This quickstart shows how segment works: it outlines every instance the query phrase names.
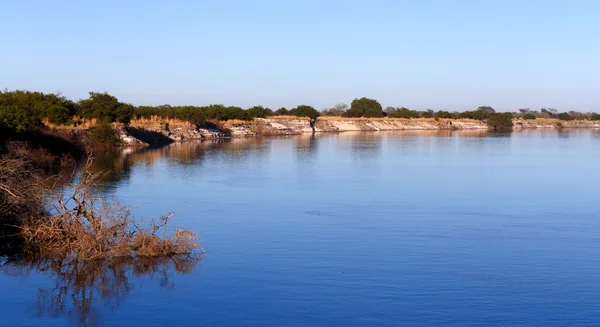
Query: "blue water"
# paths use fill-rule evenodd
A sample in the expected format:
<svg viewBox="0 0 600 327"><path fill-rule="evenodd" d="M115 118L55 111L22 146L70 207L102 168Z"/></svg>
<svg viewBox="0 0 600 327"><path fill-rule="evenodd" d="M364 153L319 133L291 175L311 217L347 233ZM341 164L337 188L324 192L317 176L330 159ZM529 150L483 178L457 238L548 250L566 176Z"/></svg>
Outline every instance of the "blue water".
<svg viewBox="0 0 600 327"><path fill-rule="evenodd" d="M197 231L207 252L190 273L169 272L169 282L161 282L161 274L131 274L127 290L117 299L90 300L93 316L88 325L109 326L400 326L600 326L600 132L596 130L557 131L529 131L500 134L477 132L420 132L329 134L260 139L213 141L173 145L158 149L129 152L98 159L98 169L112 168L116 172L106 178L103 192L132 207L137 216L153 217L173 209L178 212L173 223ZM37 304L41 290L55 286L57 278L42 272L0 269L0 326L66 326L83 324L68 309L55 314L41 312Z"/></svg>

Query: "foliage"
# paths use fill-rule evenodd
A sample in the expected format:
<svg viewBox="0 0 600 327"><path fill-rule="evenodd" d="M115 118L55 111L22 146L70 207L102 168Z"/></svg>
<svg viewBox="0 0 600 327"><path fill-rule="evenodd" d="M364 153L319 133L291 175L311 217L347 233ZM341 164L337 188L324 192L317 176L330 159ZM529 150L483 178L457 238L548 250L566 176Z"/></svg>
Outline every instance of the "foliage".
<svg viewBox="0 0 600 327"><path fill-rule="evenodd" d="M439 119L453 119L457 118L455 114L447 111L439 111L434 114L434 118Z"/></svg>
<svg viewBox="0 0 600 327"><path fill-rule="evenodd" d="M93 139L96 143L101 144L107 146L112 146L117 145L121 142L116 132L108 122L103 121L91 129L91 135Z"/></svg>
<svg viewBox="0 0 600 327"><path fill-rule="evenodd" d="M42 122L38 113L28 108L19 107L18 105L2 105L0 108L0 128L18 132L37 131L41 128Z"/></svg>
<svg viewBox="0 0 600 327"><path fill-rule="evenodd" d="M312 119L318 119L316 118L320 116L320 113L312 107L307 105L300 105L295 108L291 110L290 109L290 114L299 117L308 117Z"/></svg>
<svg viewBox="0 0 600 327"><path fill-rule="evenodd" d="M107 93L89 92L89 99L79 100L79 112L82 117L90 119L93 118L108 122L119 122L127 125L133 117L134 111L134 107L129 104L119 102L117 98Z"/></svg>
<svg viewBox="0 0 600 327"><path fill-rule="evenodd" d="M568 113L561 113L557 115L557 118L560 120L567 121L574 120L574 117L572 116Z"/></svg>
<svg viewBox="0 0 600 327"><path fill-rule="evenodd" d="M39 92L34 92L17 90L15 91L6 91L0 92L0 127L19 132L30 131L38 131L42 126L42 120L45 118L52 123L63 125L72 123L72 116L76 113L76 106L73 102L58 94L46 94Z"/></svg>
<svg viewBox="0 0 600 327"><path fill-rule="evenodd" d="M402 118L407 119L414 118L418 118L422 117L422 113L418 111L408 109L408 108L403 107L395 110L390 110L386 107L386 112L388 115L388 117L397 118Z"/></svg>
<svg viewBox="0 0 600 327"><path fill-rule="evenodd" d="M331 116L338 117L343 116L346 111L348 107L348 105L344 103L338 103L332 108L326 109L322 111L322 115L327 116Z"/></svg>
<svg viewBox="0 0 600 327"><path fill-rule="evenodd" d="M380 103L376 100L364 97L359 99L354 99L351 104L350 109L345 112L344 115L346 117L364 117L369 118L384 117L383 109Z"/></svg>
<svg viewBox="0 0 600 327"><path fill-rule="evenodd" d="M512 113L494 113L487 116L487 125L497 131L508 130L512 129L513 125L512 118L513 118Z"/></svg>
<svg viewBox="0 0 600 327"><path fill-rule="evenodd" d="M284 107L282 107L278 109L275 113L275 114L280 115L288 115L290 114L289 110L288 110Z"/></svg>
<svg viewBox="0 0 600 327"><path fill-rule="evenodd" d="M271 109L265 108L262 106L254 106L246 110L249 116L253 117L254 118L265 118L269 116L273 115L273 111Z"/></svg>
<svg viewBox="0 0 600 327"><path fill-rule="evenodd" d="M592 113L590 117L591 120L596 121L600 120L600 114L596 113Z"/></svg>
<svg viewBox="0 0 600 327"><path fill-rule="evenodd" d="M524 117L521 117L525 120L535 120L537 117L535 115L531 113L528 113L522 116Z"/></svg>

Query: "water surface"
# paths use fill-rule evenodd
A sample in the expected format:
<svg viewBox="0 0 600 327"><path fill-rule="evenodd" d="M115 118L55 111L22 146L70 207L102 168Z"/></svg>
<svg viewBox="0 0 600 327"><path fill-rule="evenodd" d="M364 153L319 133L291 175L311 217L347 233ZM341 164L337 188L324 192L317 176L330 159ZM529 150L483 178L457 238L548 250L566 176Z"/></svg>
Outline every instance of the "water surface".
<svg viewBox="0 0 600 327"><path fill-rule="evenodd" d="M600 216L599 191L600 132L593 130L533 131L503 134L469 131L319 134L283 138L239 139L179 144L148 150L130 150L96 158L95 169L112 169L103 181L103 193L133 207L135 215L153 218L173 209L178 212L174 223L197 231L207 252L200 261L185 265L171 262L118 264L101 269L79 268L91 273L59 274L30 267L7 266L0 271L0 309L2 326L58 326L81 325L114 326L224 326L245 324L259 326L396 326L400 325L465 326L563 326L600 325ZM96 275L95 292L81 293L82 278ZM57 291L66 293L56 305Z"/></svg>

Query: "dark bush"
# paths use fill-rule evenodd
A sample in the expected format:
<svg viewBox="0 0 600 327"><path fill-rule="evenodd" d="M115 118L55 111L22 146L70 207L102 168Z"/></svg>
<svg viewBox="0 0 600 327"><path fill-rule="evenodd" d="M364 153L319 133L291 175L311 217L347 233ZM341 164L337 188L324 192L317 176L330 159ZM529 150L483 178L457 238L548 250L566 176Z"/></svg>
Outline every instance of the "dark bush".
<svg viewBox="0 0 600 327"><path fill-rule="evenodd" d="M116 131L112 128L111 124L105 121L103 121L91 129L91 135L93 139L97 144L107 146L114 146L119 145L121 141L118 136Z"/></svg>
<svg viewBox="0 0 600 327"><path fill-rule="evenodd" d="M568 113L561 113L556 117L560 120L567 121L574 120L574 117L572 116Z"/></svg>
<svg viewBox="0 0 600 327"><path fill-rule="evenodd" d="M344 113L344 117L364 117L371 118L384 117L384 113L381 104L376 100L364 97L359 99L354 99L351 104L350 109Z"/></svg>
<svg viewBox="0 0 600 327"><path fill-rule="evenodd" d="M521 117L525 120L535 120L537 117L533 114L529 113L522 116L524 117Z"/></svg>
<svg viewBox="0 0 600 327"><path fill-rule="evenodd" d="M300 105L295 108L291 110L290 109L290 114L299 117L308 117L312 119L318 119L316 118L320 116L320 114L317 110L310 106L304 105Z"/></svg>
<svg viewBox="0 0 600 327"><path fill-rule="evenodd" d="M447 111L439 111L435 113L434 118L439 119L453 119L457 118L455 114Z"/></svg>
<svg viewBox="0 0 600 327"><path fill-rule="evenodd" d="M600 120L600 114L596 113L592 113L590 117L591 120L596 121Z"/></svg>
<svg viewBox="0 0 600 327"><path fill-rule="evenodd" d="M262 106L255 106L246 110L249 115L253 118L265 118L273 115L273 113L271 109L265 108Z"/></svg>
<svg viewBox="0 0 600 327"><path fill-rule="evenodd" d="M288 115L291 113L284 107L280 108L275 112L278 115Z"/></svg>
<svg viewBox="0 0 600 327"><path fill-rule="evenodd" d="M119 102L117 98L107 93L103 93L89 92L89 99L79 100L79 112L81 116L88 119L92 119L94 118L102 121L113 122L119 122L128 125L134 114L134 107L129 104Z"/></svg>
<svg viewBox="0 0 600 327"><path fill-rule="evenodd" d="M10 131L20 132L37 131L42 127L42 122L38 113L28 108L24 108L17 105L0 105L0 129L6 129Z"/></svg>
<svg viewBox="0 0 600 327"><path fill-rule="evenodd" d="M512 117L513 119L512 113L492 113L494 114L489 114L486 122L489 127L497 131L510 130L513 126Z"/></svg>

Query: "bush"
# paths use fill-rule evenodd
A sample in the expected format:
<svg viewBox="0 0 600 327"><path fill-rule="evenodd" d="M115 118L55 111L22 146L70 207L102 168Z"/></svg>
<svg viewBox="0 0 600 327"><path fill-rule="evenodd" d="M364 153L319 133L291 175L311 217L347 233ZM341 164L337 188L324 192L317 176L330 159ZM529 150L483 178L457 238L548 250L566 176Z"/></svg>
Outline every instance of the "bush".
<svg viewBox="0 0 600 327"><path fill-rule="evenodd" d="M246 110L249 115L253 118L265 118L269 116L273 115L273 113L271 109L265 108L261 106L255 106Z"/></svg>
<svg viewBox="0 0 600 327"><path fill-rule="evenodd" d="M522 119L523 118L525 120L535 120L537 117L534 115L530 113L523 115Z"/></svg>
<svg viewBox="0 0 600 327"><path fill-rule="evenodd" d="M417 111L411 110L407 108L402 107L389 113L388 114L389 117L396 118L405 118L403 119L417 118L421 117L421 113Z"/></svg>
<svg viewBox="0 0 600 327"><path fill-rule="evenodd" d="M560 120L567 121L574 120L574 116L573 118L569 113L561 113L556 117Z"/></svg>
<svg viewBox="0 0 600 327"><path fill-rule="evenodd" d="M278 115L290 115L290 112L284 107L280 108L275 112Z"/></svg>
<svg viewBox="0 0 600 327"><path fill-rule="evenodd" d="M42 122L39 114L30 108L17 106L19 105L0 105L0 128L9 130L10 131L18 132L39 131L42 126Z"/></svg>
<svg viewBox="0 0 600 327"><path fill-rule="evenodd" d="M439 111L435 113L434 118L439 119L453 119L457 118L456 115L450 112L446 111Z"/></svg>
<svg viewBox="0 0 600 327"><path fill-rule="evenodd" d="M79 105L79 112L82 117L90 119L94 118L102 121L113 122L119 122L128 125L133 116L135 111L133 106L129 104L119 102L117 98L107 93L103 93L89 92L89 98L84 100L80 100Z"/></svg>
<svg viewBox="0 0 600 327"><path fill-rule="evenodd" d="M594 121L596 121L600 120L600 114L596 113L592 113L590 119Z"/></svg>
<svg viewBox="0 0 600 327"><path fill-rule="evenodd" d="M290 114L299 117L308 117L312 119L317 119L318 116L319 118L320 113L312 107L310 106L304 105L300 105L295 108L291 110L290 109Z"/></svg>
<svg viewBox="0 0 600 327"><path fill-rule="evenodd" d="M354 99L351 104L350 109L344 113L344 117L364 117L371 118L384 117L383 109L380 103L376 100L364 97L359 99Z"/></svg>
<svg viewBox="0 0 600 327"><path fill-rule="evenodd" d="M114 146L120 144L120 139L116 132L108 122L104 121L99 124L91 129L91 135L94 141L100 144L108 146Z"/></svg>
<svg viewBox="0 0 600 327"><path fill-rule="evenodd" d="M513 117L511 113L495 113L488 115L487 121L487 125L491 128L497 131L509 130L512 129L513 125L512 119Z"/></svg>

